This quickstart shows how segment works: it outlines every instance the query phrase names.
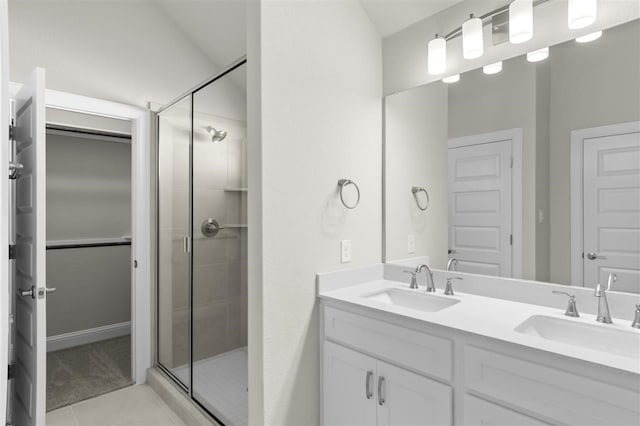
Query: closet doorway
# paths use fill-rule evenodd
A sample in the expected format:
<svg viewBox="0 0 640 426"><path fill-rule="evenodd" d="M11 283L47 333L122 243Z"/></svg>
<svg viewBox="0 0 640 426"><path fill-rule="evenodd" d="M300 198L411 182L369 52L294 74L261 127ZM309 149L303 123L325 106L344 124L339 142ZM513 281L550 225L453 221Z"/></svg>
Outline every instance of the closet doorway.
<svg viewBox="0 0 640 426"><path fill-rule="evenodd" d="M131 246L132 202L131 121L121 120L47 108L46 196L47 222L46 272L48 286L57 289L47 299L47 372L46 407L49 411L128 386L132 384L131 303Z"/></svg>

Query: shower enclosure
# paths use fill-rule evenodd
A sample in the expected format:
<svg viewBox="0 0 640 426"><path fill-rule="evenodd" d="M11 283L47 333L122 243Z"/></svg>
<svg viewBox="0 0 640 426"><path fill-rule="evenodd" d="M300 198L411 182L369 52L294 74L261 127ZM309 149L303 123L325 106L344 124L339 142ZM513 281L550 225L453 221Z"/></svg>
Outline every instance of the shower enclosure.
<svg viewBox="0 0 640 426"><path fill-rule="evenodd" d="M157 248L157 363L192 399L218 421L227 425L246 425L248 413L247 374L247 243L246 211L247 189L246 148L246 61L242 60L217 77L200 85L181 98L159 111L157 121L158 174L157 179Z"/></svg>

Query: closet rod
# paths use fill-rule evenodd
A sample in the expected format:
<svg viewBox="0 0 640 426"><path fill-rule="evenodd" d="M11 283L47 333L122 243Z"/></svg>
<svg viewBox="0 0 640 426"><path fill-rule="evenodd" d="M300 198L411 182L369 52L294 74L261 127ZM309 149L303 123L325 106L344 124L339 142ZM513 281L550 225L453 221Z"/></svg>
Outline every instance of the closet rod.
<svg viewBox="0 0 640 426"><path fill-rule="evenodd" d="M99 247L120 246L130 246L132 242L128 241L122 241L120 242L102 242L86 243L64 244L55 244L47 245L46 248L48 250L71 249L82 248Z"/></svg>
<svg viewBox="0 0 640 426"><path fill-rule="evenodd" d="M81 128L80 127L68 126L56 124L46 124L46 130L51 130L84 134L88 135L110 137L117 138L125 140L131 140L131 135L123 133L114 132Z"/></svg>

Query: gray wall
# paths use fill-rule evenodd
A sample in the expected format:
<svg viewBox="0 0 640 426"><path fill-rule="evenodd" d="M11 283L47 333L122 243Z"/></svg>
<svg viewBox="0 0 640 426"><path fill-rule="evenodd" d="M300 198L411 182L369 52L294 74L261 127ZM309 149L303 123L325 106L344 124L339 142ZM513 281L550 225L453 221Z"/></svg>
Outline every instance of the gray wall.
<svg viewBox="0 0 640 426"><path fill-rule="evenodd" d="M553 282L570 284L570 132L574 130L640 120L640 20L604 32L601 39L585 45L570 42L552 48L550 90L550 181L554 183L550 187L551 224L550 235L550 277Z"/></svg>
<svg viewBox="0 0 640 426"><path fill-rule="evenodd" d="M130 143L112 142L97 139L47 134L47 241L57 241L114 238L118 239L131 234L131 147ZM115 247L47 250L47 275L48 285L59 289L48 298L47 321L47 335L51 336L129 321L131 308L131 255L129 246Z"/></svg>
<svg viewBox="0 0 640 426"><path fill-rule="evenodd" d="M523 128L523 254L523 278L536 279L536 252L535 248L536 230L536 168L538 164L536 157L536 65L528 63L523 56L503 62L503 71L494 75L485 75L481 69L468 72L462 75L458 83L448 85L449 95L448 113L449 117L449 139L514 128ZM446 152L442 161L447 162Z"/></svg>

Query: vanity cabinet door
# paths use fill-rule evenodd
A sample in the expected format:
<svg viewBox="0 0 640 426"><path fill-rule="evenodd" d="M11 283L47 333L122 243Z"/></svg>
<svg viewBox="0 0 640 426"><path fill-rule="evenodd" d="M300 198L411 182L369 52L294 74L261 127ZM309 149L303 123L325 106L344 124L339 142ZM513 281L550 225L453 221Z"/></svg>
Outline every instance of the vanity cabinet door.
<svg viewBox="0 0 640 426"><path fill-rule="evenodd" d="M323 379L323 391L322 424L329 426L343 425L348 426L371 426L376 424L376 360L372 358L328 341L324 341Z"/></svg>
<svg viewBox="0 0 640 426"><path fill-rule="evenodd" d="M395 426L436 425L440 426L452 424L452 388L421 376L378 360L377 367L378 376L376 381L377 399L377 425L384 426L391 425Z"/></svg>

